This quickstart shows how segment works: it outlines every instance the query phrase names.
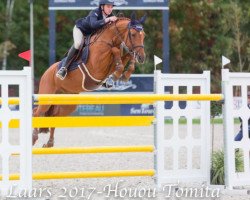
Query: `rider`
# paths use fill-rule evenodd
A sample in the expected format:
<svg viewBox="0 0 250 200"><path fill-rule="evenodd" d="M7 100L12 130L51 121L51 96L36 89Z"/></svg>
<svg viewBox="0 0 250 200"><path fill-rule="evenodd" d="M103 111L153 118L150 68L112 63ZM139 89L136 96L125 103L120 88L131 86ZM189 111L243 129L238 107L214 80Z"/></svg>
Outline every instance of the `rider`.
<svg viewBox="0 0 250 200"><path fill-rule="evenodd" d="M91 11L87 17L78 19L75 24L74 28L73 29L73 35L74 43L67 54L67 56L64 60L63 64L59 71L57 72L56 76L62 80L66 77L67 73L67 68L70 63L71 60L78 51L80 47L84 40L84 37L91 34L101 28L106 24L110 22L113 22L117 20L117 17L112 14L114 3L112 0L100 0L99 3L99 7Z"/></svg>

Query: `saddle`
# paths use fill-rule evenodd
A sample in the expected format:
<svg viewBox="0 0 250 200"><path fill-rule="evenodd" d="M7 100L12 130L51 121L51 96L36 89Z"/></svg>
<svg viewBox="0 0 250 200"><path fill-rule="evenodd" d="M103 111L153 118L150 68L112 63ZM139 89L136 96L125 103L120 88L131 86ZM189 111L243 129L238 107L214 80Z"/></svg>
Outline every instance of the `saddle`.
<svg viewBox="0 0 250 200"><path fill-rule="evenodd" d="M79 51L78 52L73 58L70 63L68 67L67 66L68 71L72 71L78 68L78 65L82 63L86 64L88 60L89 52L90 40L92 35L89 35L85 37L83 42L81 46ZM60 62L58 66L58 71L61 68L64 61L65 60L68 53L68 51L67 51L64 56L64 57Z"/></svg>

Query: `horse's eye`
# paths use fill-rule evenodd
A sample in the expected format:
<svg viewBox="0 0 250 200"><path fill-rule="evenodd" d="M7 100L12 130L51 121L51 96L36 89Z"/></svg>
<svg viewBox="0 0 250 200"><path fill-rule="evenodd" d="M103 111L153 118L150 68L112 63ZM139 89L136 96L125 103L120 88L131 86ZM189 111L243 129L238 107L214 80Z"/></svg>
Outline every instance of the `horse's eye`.
<svg viewBox="0 0 250 200"><path fill-rule="evenodd" d="M132 35L131 33L132 37L133 37L137 36L136 35L134 32Z"/></svg>

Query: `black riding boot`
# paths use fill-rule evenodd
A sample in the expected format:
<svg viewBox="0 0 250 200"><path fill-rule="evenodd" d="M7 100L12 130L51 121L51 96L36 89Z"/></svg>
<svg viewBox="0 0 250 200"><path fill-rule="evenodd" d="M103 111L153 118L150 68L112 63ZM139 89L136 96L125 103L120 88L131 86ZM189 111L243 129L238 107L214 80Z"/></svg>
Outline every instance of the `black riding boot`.
<svg viewBox="0 0 250 200"><path fill-rule="evenodd" d="M62 66L57 73L56 76L62 80L64 80L65 76L66 78L67 73L67 69L70 63L70 62L75 54L78 50L79 49L75 49L74 46L74 44L70 49L68 53L66 58L63 63Z"/></svg>

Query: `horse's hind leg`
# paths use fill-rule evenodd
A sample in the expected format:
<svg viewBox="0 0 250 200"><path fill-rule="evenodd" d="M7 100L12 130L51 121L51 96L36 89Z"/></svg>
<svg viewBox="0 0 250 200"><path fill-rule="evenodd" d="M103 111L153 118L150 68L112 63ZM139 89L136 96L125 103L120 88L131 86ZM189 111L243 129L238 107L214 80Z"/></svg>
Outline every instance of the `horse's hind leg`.
<svg viewBox="0 0 250 200"><path fill-rule="evenodd" d="M34 128L32 136L32 145L34 145L38 139L38 134L39 132L37 128Z"/></svg>
<svg viewBox="0 0 250 200"><path fill-rule="evenodd" d="M39 129L38 128L34 128L32 136L32 145L34 145L38 139L39 138L38 133L39 135ZM37 117L40 116L38 108L40 107L38 106L39 107L35 107L33 110L33 117Z"/></svg>
<svg viewBox="0 0 250 200"><path fill-rule="evenodd" d="M57 90L57 87L55 81L56 76L55 76L57 69L57 67L58 63L54 63L51 67L48 68L41 78L39 86L39 90L38 94L55 94ZM37 117L44 116L51 106L52 105L39 105L38 107L33 110L33 117ZM38 138L38 134L40 130L39 131L36 127L33 132L33 145L34 145Z"/></svg>
<svg viewBox="0 0 250 200"><path fill-rule="evenodd" d="M50 116L67 116L69 115L76 110L77 105L57 105L59 106L55 106L53 110L53 114ZM46 148L47 148L55 146L54 145L54 136L55 128L50 128L50 135L49 139L47 143L42 146Z"/></svg>
<svg viewBox="0 0 250 200"><path fill-rule="evenodd" d="M38 139L38 134L39 132L37 128L34 128L32 136L32 145L34 145ZM37 107L36 106L33 110L33 115L34 117L34 113L38 112L37 111Z"/></svg>
<svg viewBox="0 0 250 200"><path fill-rule="evenodd" d="M50 106L51 105L41 105L43 106L39 106L33 109L33 117L39 117L44 115L47 110L49 110ZM32 136L32 145L34 145L38 139L39 130L38 128L34 128Z"/></svg>
<svg viewBox="0 0 250 200"><path fill-rule="evenodd" d="M49 148L54 146L54 136L55 128L50 128L50 135L49 139L47 143L43 145L43 148Z"/></svg>

